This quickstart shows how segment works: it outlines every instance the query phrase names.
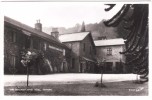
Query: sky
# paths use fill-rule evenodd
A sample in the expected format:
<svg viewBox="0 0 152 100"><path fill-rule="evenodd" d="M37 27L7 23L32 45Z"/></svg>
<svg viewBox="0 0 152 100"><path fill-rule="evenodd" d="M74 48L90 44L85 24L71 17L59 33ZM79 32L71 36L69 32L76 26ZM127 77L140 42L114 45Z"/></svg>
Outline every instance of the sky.
<svg viewBox="0 0 152 100"><path fill-rule="evenodd" d="M117 4L117 5L113 10L109 12L105 12L104 10L106 6L102 3L104 2L3 2L2 4L3 14L6 16L21 22L32 27L34 27L34 25L36 22L36 20L40 19L41 23L42 23L43 27L51 27L49 26L58 27L63 27L67 28L75 26L77 23L81 24L84 20L85 24L94 23L98 23L104 19L108 19L112 17L122 6L124 4Z"/></svg>

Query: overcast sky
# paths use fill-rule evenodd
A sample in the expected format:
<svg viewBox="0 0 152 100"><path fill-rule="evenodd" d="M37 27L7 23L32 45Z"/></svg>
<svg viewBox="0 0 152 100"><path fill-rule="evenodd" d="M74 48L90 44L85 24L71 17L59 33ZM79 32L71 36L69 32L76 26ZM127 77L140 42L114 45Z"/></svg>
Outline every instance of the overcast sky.
<svg viewBox="0 0 152 100"><path fill-rule="evenodd" d="M106 6L102 3L104 2L3 2L2 6L4 15L14 19L30 26L33 27L36 22L37 19L40 19L42 24L43 24L43 27L47 27L51 26L56 27L65 27L67 28L75 26L77 23L81 24L83 20L86 23L84 24L100 22L101 20L111 18L122 6L123 5L119 3L113 10L109 12L105 12L104 9Z"/></svg>

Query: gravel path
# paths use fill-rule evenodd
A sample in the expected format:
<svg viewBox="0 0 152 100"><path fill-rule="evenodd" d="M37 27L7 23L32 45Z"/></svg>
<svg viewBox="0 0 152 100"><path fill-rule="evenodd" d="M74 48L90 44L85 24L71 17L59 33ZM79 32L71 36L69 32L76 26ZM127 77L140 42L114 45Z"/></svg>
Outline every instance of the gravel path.
<svg viewBox="0 0 152 100"><path fill-rule="evenodd" d="M82 74L78 73L80 74L66 73L68 74L59 74L43 75L30 75L29 77L29 81L33 83L33 84L37 84L39 85L44 83L48 83L49 82L51 84L59 84L57 83L62 84L60 83L64 84L68 84L67 83L71 84L76 83L94 83L98 81L99 83L100 81L101 75L99 74ZM136 75L132 74L104 74L103 77L103 81L104 83L109 82L114 82L127 81L134 80L136 79ZM20 83L26 83L26 80L27 76L25 75L5 75L4 78L5 86L12 86L19 82Z"/></svg>

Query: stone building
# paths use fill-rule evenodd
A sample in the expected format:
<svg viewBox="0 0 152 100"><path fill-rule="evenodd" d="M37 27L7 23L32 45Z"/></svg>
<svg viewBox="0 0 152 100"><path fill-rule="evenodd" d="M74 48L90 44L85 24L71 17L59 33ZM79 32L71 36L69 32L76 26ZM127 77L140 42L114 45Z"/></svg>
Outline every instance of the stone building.
<svg viewBox="0 0 152 100"><path fill-rule="evenodd" d="M71 49L71 65L70 72L78 72L82 73L89 72L95 72L96 68L96 63L95 54L96 52L94 43L92 37L91 32L78 32L78 33L62 34L59 36L59 40L66 45Z"/></svg>
<svg viewBox="0 0 152 100"><path fill-rule="evenodd" d="M58 38L57 33L57 29L51 33L52 35L47 34L43 32L42 31L42 25L39 19L35 25L35 28L30 27L24 24L12 19L8 17L4 17L4 73L7 74L25 74L26 72L26 68L22 66L21 61L21 54L22 50L32 49L44 51L45 61L46 65L43 65L38 68L33 67L32 69L31 67L31 74L44 74L60 72L68 72L71 64L70 62L71 60L70 56L71 57L70 53L72 51L65 45L60 42L57 38Z"/></svg>
<svg viewBox="0 0 152 100"><path fill-rule="evenodd" d="M125 48L124 41L122 38L118 38L118 39L101 40L95 40L94 42L96 47L96 51L97 59L98 61L104 63L103 66L104 66L103 69L105 73L123 73L127 72L127 68L124 64L126 59L125 56L119 53L120 52L124 51L124 46Z"/></svg>

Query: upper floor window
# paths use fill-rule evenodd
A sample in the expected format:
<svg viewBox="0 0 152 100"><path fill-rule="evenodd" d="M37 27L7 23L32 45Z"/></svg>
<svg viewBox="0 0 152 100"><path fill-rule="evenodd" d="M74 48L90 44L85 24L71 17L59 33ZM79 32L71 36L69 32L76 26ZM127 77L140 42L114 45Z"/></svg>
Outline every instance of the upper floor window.
<svg viewBox="0 0 152 100"><path fill-rule="evenodd" d="M92 51L91 45L90 48L90 55Z"/></svg>
<svg viewBox="0 0 152 100"><path fill-rule="evenodd" d="M44 41L44 49L46 52L47 46L47 45Z"/></svg>
<svg viewBox="0 0 152 100"><path fill-rule="evenodd" d="M72 48L72 43L67 43L66 45L70 48Z"/></svg>
<svg viewBox="0 0 152 100"><path fill-rule="evenodd" d="M40 49L46 51L47 47L47 43L42 41L40 43Z"/></svg>
<svg viewBox="0 0 152 100"><path fill-rule="evenodd" d="M30 48L30 41L31 43L30 38L26 37L24 38L25 40L25 47L26 49Z"/></svg>
<svg viewBox="0 0 152 100"><path fill-rule="evenodd" d="M96 50L94 50L94 54L96 55Z"/></svg>
<svg viewBox="0 0 152 100"><path fill-rule="evenodd" d="M83 50L85 53L85 42L83 45Z"/></svg>
<svg viewBox="0 0 152 100"><path fill-rule="evenodd" d="M67 55L66 54L66 52L64 48L63 50L63 56Z"/></svg>
<svg viewBox="0 0 152 100"><path fill-rule="evenodd" d="M16 42L16 33L14 32L12 32L11 36L11 40L12 42Z"/></svg>
<svg viewBox="0 0 152 100"><path fill-rule="evenodd" d="M35 49L39 49L39 44L40 46L39 40L35 38L33 38L33 48Z"/></svg>
<svg viewBox="0 0 152 100"><path fill-rule="evenodd" d="M110 47L108 48L107 49L107 55L112 55L112 48Z"/></svg>

